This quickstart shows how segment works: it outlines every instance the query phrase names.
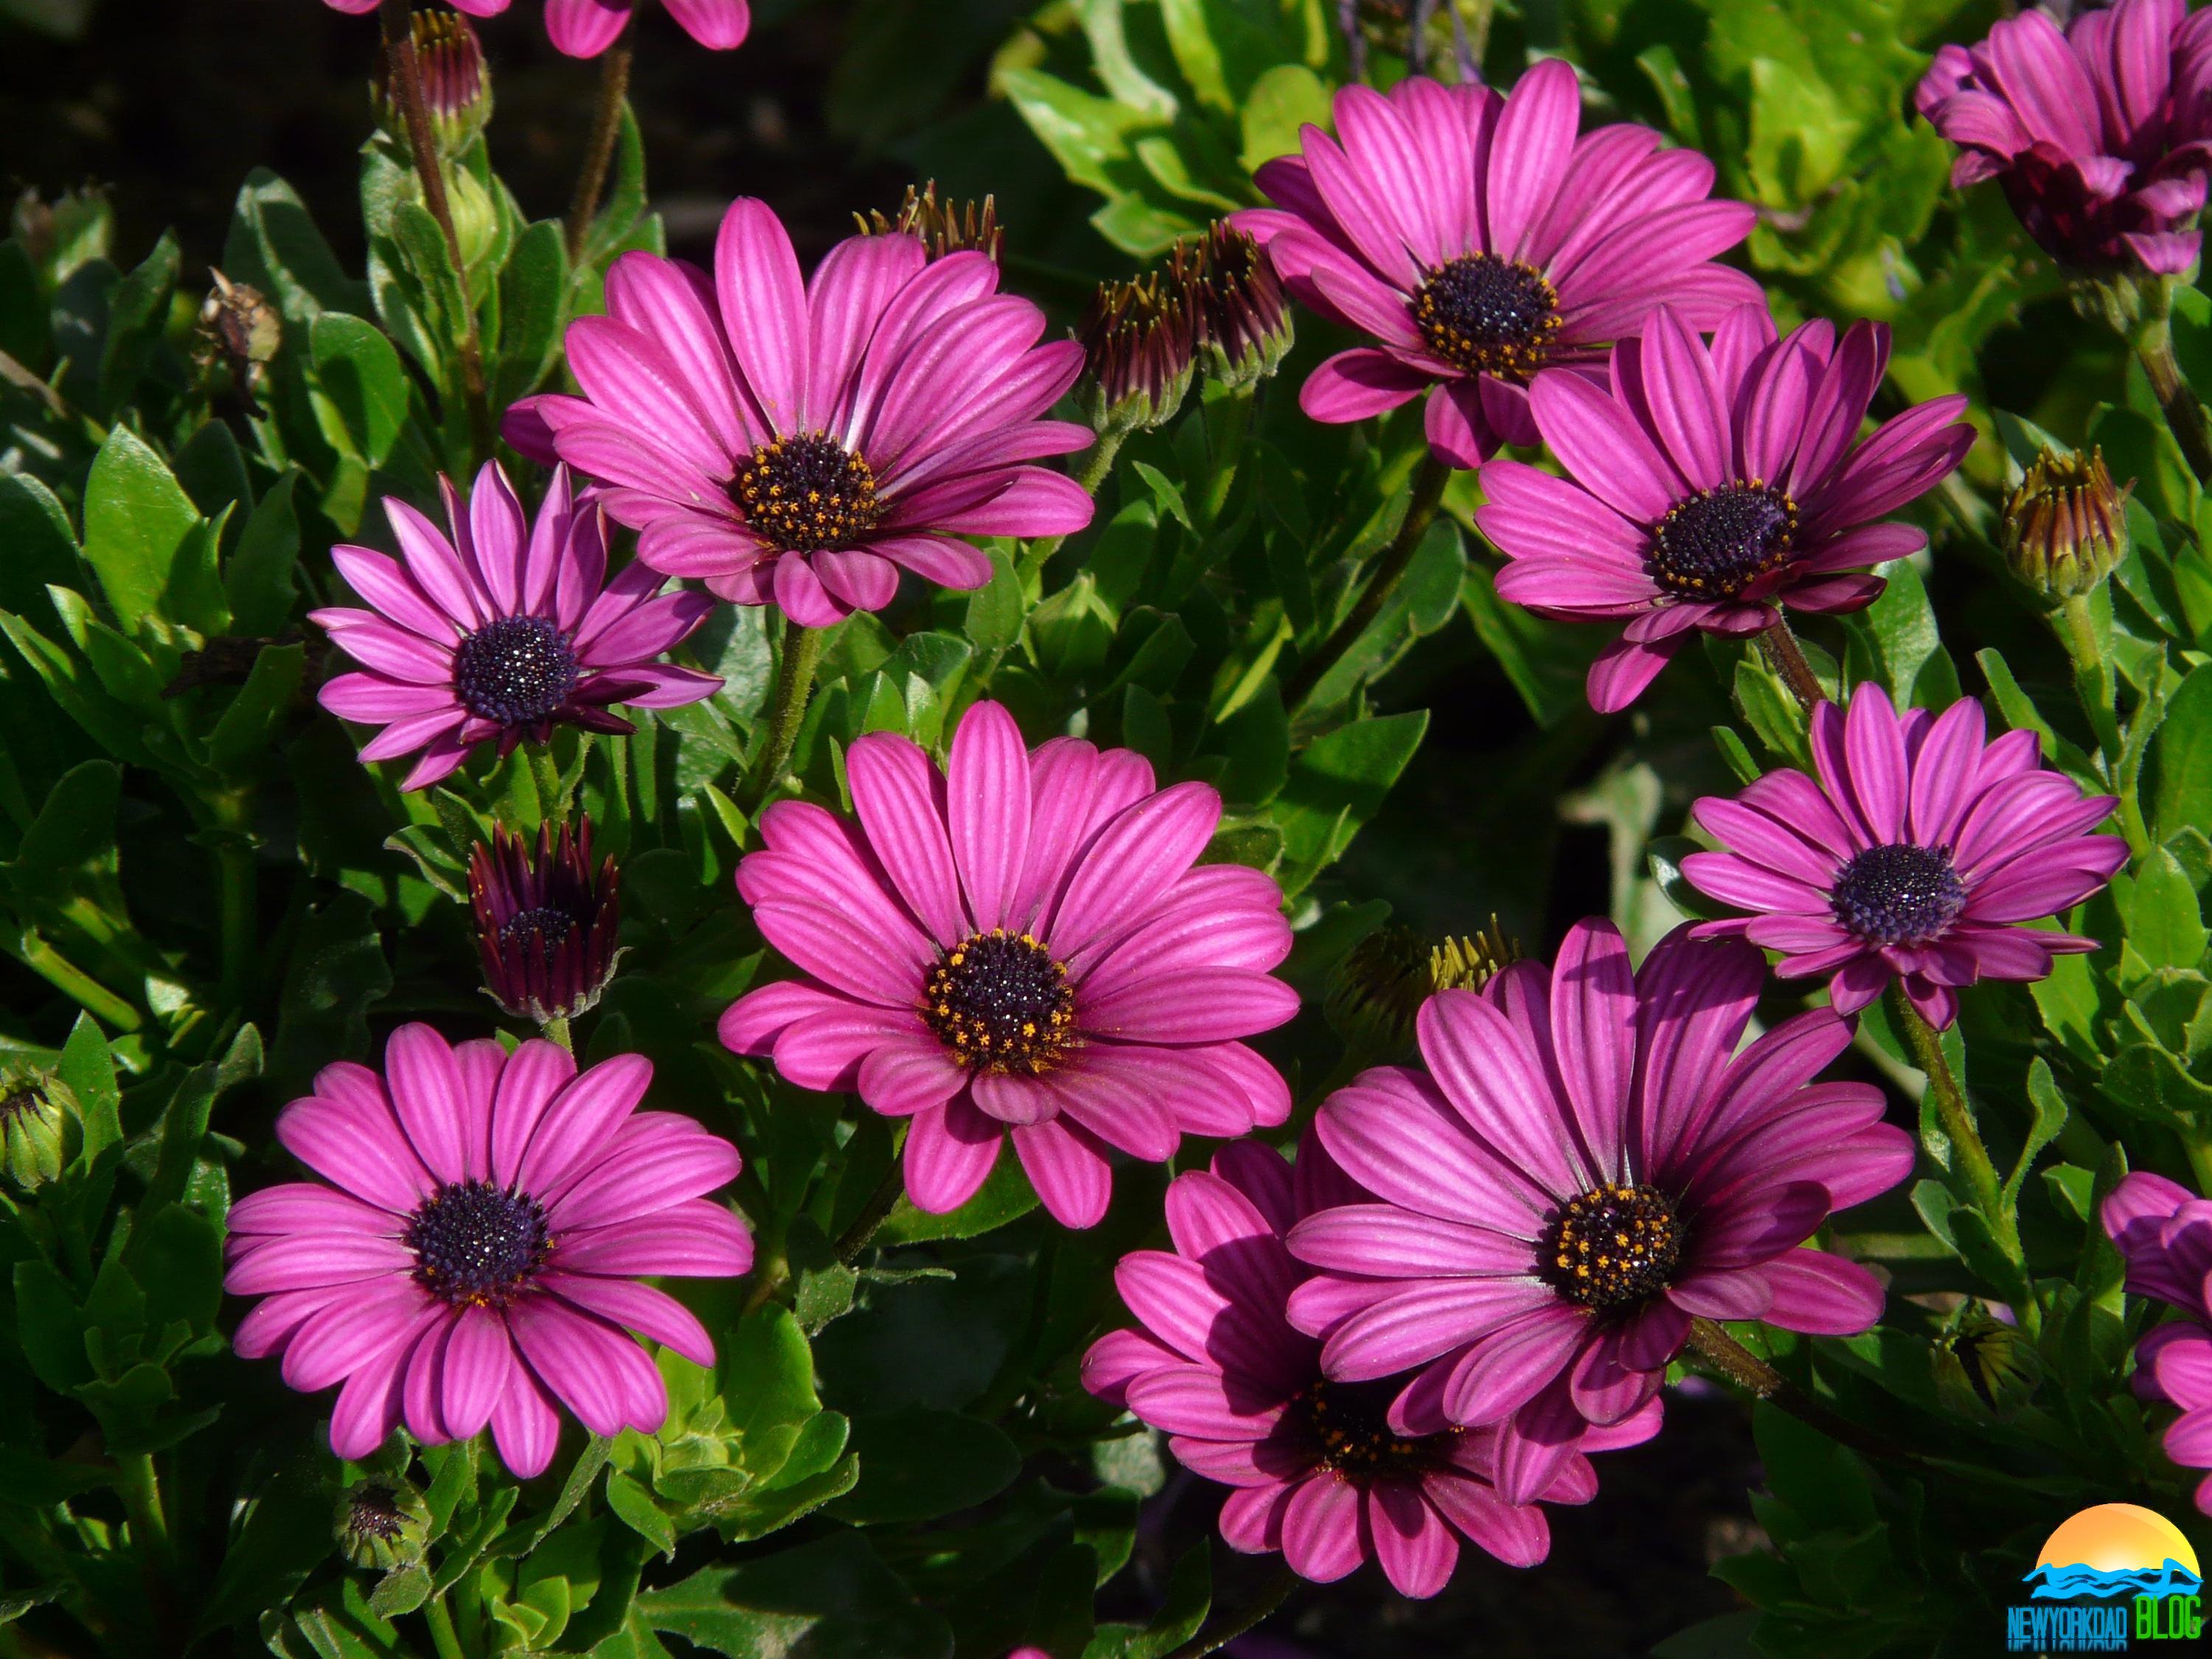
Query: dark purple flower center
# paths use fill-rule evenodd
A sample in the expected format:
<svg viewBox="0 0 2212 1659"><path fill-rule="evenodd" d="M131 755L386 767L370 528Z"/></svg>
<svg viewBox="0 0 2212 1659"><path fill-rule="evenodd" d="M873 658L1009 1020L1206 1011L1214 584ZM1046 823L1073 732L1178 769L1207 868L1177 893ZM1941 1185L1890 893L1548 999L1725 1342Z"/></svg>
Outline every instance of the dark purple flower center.
<svg viewBox="0 0 2212 1659"><path fill-rule="evenodd" d="M1872 847L1857 854L1839 871L1832 890L1832 904L1836 921L1869 942L1887 945L1918 945L1940 936L1966 908L1968 896L1947 848L1907 844Z"/></svg>
<svg viewBox="0 0 2212 1659"><path fill-rule="evenodd" d="M998 930L970 935L944 953L926 980L922 1012L925 1021L957 1059L978 1069L1036 1075L1048 1070L1073 1042L1074 996L1064 968L1035 937Z"/></svg>
<svg viewBox="0 0 2212 1659"><path fill-rule="evenodd" d="M580 667L568 636L550 618L532 616L501 617L463 636L456 653L454 683L459 699L473 715L506 726L528 725L545 720L563 704L578 684Z"/></svg>
<svg viewBox="0 0 2212 1659"><path fill-rule="evenodd" d="M781 437L757 450L743 462L735 482L736 499L751 528L782 550L802 551L848 548L876 526L884 510L876 495L876 478L866 461L823 432Z"/></svg>
<svg viewBox="0 0 2212 1659"><path fill-rule="evenodd" d="M538 956L549 963L561 945L584 923L564 909L548 904L519 911L500 926L499 935L501 945Z"/></svg>
<svg viewBox="0 0 2212 1659"><path fill-rule="evenodd" d="M417 1209L403 1238L416 1257L416 1279L429 1293L453 1305L504 1306L544 1265L552 1243L543 1206L532 1196L473 1180L442 1186Z"/></svg>
<svg viewBox="0 0 2212 1659"><path fill-rule="evenodd" d="M1456 257L1429 274L1413 299L1413 317L1427 346L1435 355L1469 374L1486 373L1524 383L1545 363L1561 324L1557 295L1544 274L1529 264L1481 252Z"/></svg>
<svg viewBox="0 0 2212 1659"><path fill-rule="evenodd" d="M1649 572L1661 588L1686 598L1709 600L1733 599L1755 580L1779 567L1791 552L1797 526L1796 505L1782 491L1758 483L1740 481L1696 494L1674 506L1655 528Z"/></svg>
<svg viewBox="0 0 2212 1659"><path fill-rule="evenodd" d="M1568 1300L1597 1310L1631 1310L1656 1297L1669 1283L1686 1243L1686 1231L1667 1195L1650 1187L1601 1186L1575 1197L1559 1209L1538 1243L1539 1273Z"/></svg>
<svg viewBox="0 0 2212 1659"><path fill-rule="evenodd" d="M354 1533L377 1539L394 1540L401 1534L406 1518L398 1506L396 1492L390 1486L370 1482L356 1488L349 1495L348 1528Z"/></svg>
<svg viewBox="0 0 2212 1659"><path fill-rule="evenodd" d="M1342 1476L1356 1479L1413 1477L1445 1465L1456 1435L1452 1432L1413 1438L1401 1437L1389 1427L1388 1410L1404 1386L1403 1378L1385 1378L1370 1382L1343 1382L1316 1379L1294 1401L1316 1439L1322 1464Z"/></svg>

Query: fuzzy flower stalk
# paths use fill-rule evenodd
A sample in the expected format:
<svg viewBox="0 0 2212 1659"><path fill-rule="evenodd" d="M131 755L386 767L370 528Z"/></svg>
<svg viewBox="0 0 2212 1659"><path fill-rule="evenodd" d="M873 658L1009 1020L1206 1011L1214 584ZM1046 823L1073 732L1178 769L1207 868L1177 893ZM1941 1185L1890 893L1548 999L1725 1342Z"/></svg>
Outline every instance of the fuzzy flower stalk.
<svg viewBox="0 0 2212 1659"><path fill-rule="evenodd" d="M1285 287L1306 307L1376 342L1333 356L1306 380L1299 404L1311 419L1335 424L1365 420L1425 395L1426 435L1434 455L1453 467L1474 468L1504 445L1536 442L1528 387L1546 367L1601 365L1606 346L1633 332L1655 305L1670 304L1696 328L1712 328L1730 308L1761 297L1751 277L1711 262L1748 234L1755 218L1749 205L1709 199L1716 169L1693 150L1661 150L1656 131L1626 123L1579 134L1580 91L1573 69L1550 58L1532 67L1506 97L1473 82L1447 86L1416 74L1384 94L1356 84L1338 92L1333 106L1335 138L1306 125L1300 155L1265 163L1255 181L1274 206L1236 212L1228 222L1261 242Z"/></svg>
<svg viewBox="0 0 2212 1659"><path fill-rule="evenodd" d="M1418 1021L1421 1066L1370 1069L1328 1099L1316 1121L1321 1145L1372 1198L1307 1215L1287 1233L1290 1254L1318 1273L1289 1295L1291 1322L1322 1340L1321 1369L1333 1386L1411 1376L1389 1399L1383 1420L1401 1437L1431 1436L1455 1425L1496 1431L1498 1485L1510 1502L1544 1494L1587 1428L1627 1423L1651 1402L1697 1319L1763 1321L1808 1334L1856 1334L1879 1319L1883 1290L1867 1268L1804 1244L1829 1216L1893 1188L1912 1168L1912 1139L1884 1122L1884 1097L1874 1085L1814 1080L1850 1042L1850 1027L1827 1008L1797 1014L1736 1053L1765 981L1764 958L1739 941L1699 941L1677 928L1635 969L1611 924L1589 920L1571 929L1553 964L1522 960L1494 976L1482 992L1446 991L1429 1001Z"/></svg>
<svg viewBox="0 0 2212 1659"><path fill-rule="evenodd" d="M2102 888L2129 855L2124 840L2094 832L2118 804L2041 765L2035 733L2016 730L1989 741L1980 702L1963 698L1939 715L1916 708L1899 714L1881 686L1867 682L1855 690L1848 710L1825 701L1814 710L1809 737L1817 777L1788 768L1768 773L1733 799L1701 798L1692 812L1721 849L1686 856L1682 874L1703 892L1751 914L1696 925L1698 937L1738 937L1782 954L1776 972L1784 978L1826 976L1832 1006L1846 1015L1867 1006L1894 980L1929 1026L1942 1030L1956 1019L1958 991L1983 979L2033 981L2049 975L2055 955L2094 951L2095 939L2024 926L2061 914Z"/></svg>
<svg viewBox="0 0 2212 1659"><path fill-rule="evenodd" d="M1249 1140L1221 1150L1208 1170L1179 1176L1165 1198L1171 1250L1137 1250L1115 1268L1116 1288L1140 1325L1102 1337L1083 1361L1085 1386L1169 1436L1170 1451L1192 1472L1231 1487L1218 1521L1224 1540L1243 1553L1282 1552L1292 1571L1310 1581L1331 1582L1373 1560L1398 1592L1414 1598L1437 1595L1458 1565L1462 1540L1513 1566L1534 1565L1549 1553L1548 1521L1534 1502L1510 1502L1497 1488L1499 1434L1492 1429L1400 1435L1386 1419L1397 1381L1339 1382L1323 1374L1321 1343L1291 1322L1285 1303L1311 1275L1284 1244L1303 1218L1372 1199L1345 1176L1310 1134L1291 1166L1276 1152ZM1581 1504L1594 1497L1597 1480L1585 1452L1647 1440L1660 1426L1656 1400L1609 1429L1584 1431L1536 1495L1549 1503Z"/></svg>
<svg viewBox="0 0 2212 1659"><path fill-rule="evenodd" d="M362 546L334 546L332 562L368 608L327 607L309 615L362 669L326 682L319 700L334 715L385 728L360 750L363 763L420 753L401 787L419 790L447 777L477 744L495 740L502 757L525 740L544 744L561 723L615 734L634 730L610 705L664 708L698 702L720 688L720 678L659 660L698 627L714 606L704 594L662 592L663 576L636 562L608 581L605 521L596 500L574 501L566 469L557 470L534 523L528 519L501 467L485 465L466 504L442 478L446 531L394 496L384 504L400 560Z"/></svg>
<svg viewBox="0 0 2212 1659"><path fill-rule="evenodd" d="M639 560L665 574L702 579L715 594L740 605L775 604L793 623L812 629L890 603L903 569L944 588L973 590L991 579L990 560L965 537L1066 535L1090 523L1091 498L1065 475L1031 464L1088 446L1089 428L1044 417L1080 371L1082 349L1072 342L1042 343L1046 318L1028 301L998 292L1000 268L986 252L960 249L933 258L921 235L896 233L848 237L804 279L787 234L765 203L739 199L721 224L712 272L640 251L623 255L607 273L607 314L578 319L566 331L567 359L583 395L545 394L516 404L505 420L507 441L535 459L559 459L598 480L609 516L639 532Z"/></svg>
<svg viewBox="0 0 2212 1659"><path fill-rule="evenodd" d="M276 1139L317 1177L254 1192L231 1209L225 1290L259 1299L233 1336L240 1358L281 1357L285 1382L306 1393L340 1384L329 1428L331 1451L343 1460L367 1458L401 1422L425 1445L469 1438L489 1426L502 1462L520 1478L540 1474L552 1460L564 1407L595 1435L658 1429L669 1407L662 1376L632 1332L708 1366L714 1344L700 1322L675 1298L641 1281L649 1276L734 1277L750 1270L753 1244L739 1217L707 1196L738 1175L738 1151L683 1115L635 1110L653 1075L649 1061L625 1054L580 1072L566 1050L543 1039L526 1042L512 1054L489 1038L452 1046L425 1024L407 1024L391 1036L382 1073L347 1062L325 1067L311 1096L288 1104L276 1123Z"/></svg>
<svg viewBox="0 0 2212 1659"><path fill-rule="evenodd" d="M1863 440L1857 435L1886 370L1891 340L1886 326L1861 321L1838 337L1825 319L1808 323L1780 339L1763 302L1728 312L1706 344L1696 318L1662 306L1611 353L1609 384L1566 370L1543 373L1528 392L1535 428L1566 471L1565 478L1509 459L1485 465L1478 526L1510 562L1496 580L1499 596L1549 617L1624 624L1588 673L1591 707L1611 713L1632 705L1694 631L1745 638L1771 628L1784 608L1828 614L1863 609L1886 586L1869 568L1907 556L1927 544L1922 529L1882 520L1934 487L1958 466L1974 441L1963 396L1941 397L1894 416Z"/></svg>
<svg viewBox="0 0 2212 1659"><path fill-rule="evenodd" d="M1279 1075L1242 1040L1291 1018L1297 995L1272 973L1291 944L1273 878L1239 865L1197 863L1221 815L1217 792L1195 781L1159 789L1142 757L1060 737L1030 750L1004 708L981 702L961 719L943 769L902 736L863 736L847 757L856 821L799 800L777 801L762 817L763 847L741 861L737 885L763 934L802 975L749 993L723 1015L720 1038L736 1054L772 1056L781 1074L804 1088L857 1093L875 1111L908 1121L902 1171L907 1195L923 1211L949 1212L976 1194L1009 1140L1045 1207L1063 1225L1087 1228L1103 1218L1110 1196L1110 1153L1164 1163L1186 1133L1231 1139L1288 1117L1290 1096Z"/></svg>

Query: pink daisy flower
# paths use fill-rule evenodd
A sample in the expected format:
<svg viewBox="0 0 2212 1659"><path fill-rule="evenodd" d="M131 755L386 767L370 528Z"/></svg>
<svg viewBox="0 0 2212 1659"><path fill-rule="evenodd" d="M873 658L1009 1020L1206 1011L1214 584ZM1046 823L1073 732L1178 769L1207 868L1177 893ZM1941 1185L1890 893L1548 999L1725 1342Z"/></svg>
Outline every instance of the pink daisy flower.
<svg viewBox="0 0 2212 1659"><path fill-rule="evenodd" d="M1960 149L1951 175L1954 187L1997 179L2024 228L2052 257L2078 270L2139 264L2154 274L2179 274L2197 261L2201 238L2194 222L2206 199L2206 169L2212 157L2212 13L2189 14L2186 0L2120 0L2108 9L2084 10L2063 31L2050 15L2030 6L1994 25L1987 39L1972 48L1943 45L1915 94L1917 108L1942 136Z"/></svg>
<svg viewBox="0 0 2212 1659"><path fill-rule="evenodd" d="M345 1460L367 1457L401 1421L424 1444L469 1438L489 1425L501 1460L519 1477L542 1473L554 1453L563 1406L596 1435L658 1429L668 1407L660 1373L628 1331L645 1335L704 1366L714 1364L713 1343L696 1317L641 1276L735 1277L751 1267L752 1243L738 1216L704 1197L739 1173L738 1150L680 1115L635 1111L653 1073L643 1057L622 1054L579 1073L568 1052L543 1039L523 1042L511 1055L489 1038L453 1046L419 1023L392 1035L383 1075L350 1062L331 1065L277 1117L276 1138L321 1180L284 1184L246 1196L230 1210L226 1291L264 1298L239 1323L233 1346L242 1358L282 1355L283 1380L305 1393L341 1383L329 1431L332 1452Z"/></svg>
<svg viewBox="0 0 2212 1659"><path fill-rule="evenodd" d="M634 8L631 0L548 0L545 10L546 33L557 50L573 58L589 58L600 55L624 32ZM747 38L750 20L748 0L663 0L669 14L696 43L713 50L733 50ZM477 17L495 16L506 10L510 0L452 0L456 9ZM380 0L325 0L333 9L356 15L377 10Z"/></svg>
<svg viewBox="0 0 2212 1659"><path fill-rule="evenodd" d="M401 787L420 790L449 775L476 744L496 738L502 757L525 738L544 744L558 723L622 734L635 728L607 707L618 702L655 709L700 702L720 688L720 678L654 660L690 634L714 608L707 596L685 591L661 595L662 575L635 562L607 582L605 520L592 498L573 502L566 470L557 471L533 526L497 463L487 463L465 508L447 479L440 479L451 538L404 501L386 496L385 512L401 552L401 562L362 546L333 546L333 563L370 609L325 608L309 614L364 671L336 676L320 689L321 706L346 720L385 726L359 753L363 763L423 751Z"/></svg>
<svg viewBox="0 0 2212 1659"><path fill-rule="evenodd" d="M1723 849L1686 856L1683 874L1706 894L1759 914L1698 924L1699 937L1737 936L1784 953L1776 970L1783 978L1828 975L1831 1003L1840 1014L1856 1013L1896 979L1929 1025L1947 1028L1957 1015L1956 988L1984 978L2033 981L2050 975L2053 954L2094 951L2096 940L2018 926L2066 910L2101 888L2128 856L2124 841L2090 833L2118 804L2112 797L2086 797L2070 779L2041 766L2035 734L2018 730L1987 743L1980 702L1963 698L1938 716L1921 708L1898 714L1883 688L1868 682L1856 688L1848 711L1825 701L1814 712L1810 736L1818 781L1791 768L1768 773L1733 799L1701 798L1692 811Z"/></svg>
<svg viewBox="0 0 2212 1659"><path fill-rule="evenodd" d="M1231 1547L1248 1554L1282 1551L1292 1570L1310 1581L1331 1582L1375 1559L1401 1594L1425 1598L1442 1590L1457 1564L1462 1537L1510 1565L1532 1566L1548 1553L1548 1522L1535 1504L1510 1502L1498 1492L1499 1434L1490 1429L1399 1435L1386 1419L1402 1379L1342 1383L1323 1376L1319 1342L1289 1322L1285 1302L1309 1275L1282 1240L1303 1217L1371 1199L1341 1173L1310 1135L1291 1167L1279 1154L1252 1140L1223 1148L1207 1170L1179 1176L1165 1198L1173 1252L1140 1250L1124 1256L1115 1274L1123 1300L1144 1328L1113 1331L1091 1347L1082 1366L1085 1386L1170 1436L1170 1450L1192 1471L1234 1488L1220 1510L1219 1529ZM1610 1429L1590 1429L1547 1470L1540 1494L1546 1501L1579 1504L1595 1496L1596 1479L1583 1451L1638 1443L1657 1431L1661 1410L1656 1400Z"/></svg>
<svg viewBox="0 0 2212 1659"><path fill-rule="evenodd" d="M943 773L906 738L873 733L854 743L846 760L857 823L797 800L775 803L762 817L763 848L740 862L737 886L765 938L805 975L750 992L722 1017L721 1040L739 1054L772 1054L784 1076L811 1090L856 1091L876 1111L911 1119L903 1153L906 1193L921 1210L954 1210L981 1186L1010 1131L1016 1152L1048 1212L1072 1228L1095 1224L1110 1198L1109 1147L1153 1163L1171 1158L1182 1132L1230 1138L1288 1116L1289 1092L1274 1069L1240 1040L1292 1018L1297 995L1270 973L1291 944L1273 878L1237 864L1196 865L1221 814L1217 792L1196 781L1159 789L1142 757L1060 738L1029 751L1005 709L982 702L962 717Z"/></svg>
<svg viewBox="0 0 2212 1659"><path fill-rule="evenodd" d="M1481 992L1446 991L1426 1002L1417 1022L1423 1068L1377 1067L1330 1097L1317 1119L1320 1139L1351 1177L1378 1197L1301 1219L1287 1236L1291 1254L1322 1272L1291 1294L1291 1322L1324 1340L1321 1363L1331 1382L1358 1383L1419 1368L1388 1411L1397 1433L1431 1434L1450 1424L1498 1426L1504 1495L1522 1501L1538 1493L1588 1423L1621 1424L1651 1401L1697 1315L1841 1335L1868 1329L1881 1312L1881 1285L1864 1267L1802 1245L1830 1216L1890 1188L1912 1168L1911 1138L1883 1122L1884 1097L1874 1085L1811 1081L1851 1040L1848 1024L1825 1008L1788 1019L1735 1055L1765 977L1764 958L1740 941L1697 942L1678 928L1632 974L1622 939L1608 922L1586 920L1570 931L1553 968L1524 960L1499 973Z"/></svg>
<svg viewBox="0 0 2212 1659"><path fill-rule="evenodd" d="M2164 1302L2187 1316L2151 1327L2137 1342L2132 1388L2140 1399L2177 1406L2182 1413L2165 1430L2162 1443L2168 1458L2181 1467L2212 1470L2212 1304L2207 1304L2208 1273L2212 1273L2212 1204L2166 1177L2139 1170L2125 1176L2104 1204L2100 1219L2126 1261L2126 1291ZM2212 1516L2212 1475L2197 1486L2194 1499L2200 1511Z"/></svg>
<svg viewBox="0 0 2212 1659"><path fill-rule="evenodd" d="M890 603L901 567L950 589L974 589L990 579L989 560L963 535L1065 535L1089 524L1093 502L1069 477L1025 463L1087 447L1089 427L1041 418L1080 373L1084 352L1073 340L1039 343L1047 319L1029 301L997 293L998 264L972 249L931 259L921 238L896 233L848 238L804 282L787 232L764 203L738 200L720 228L713 277L685 263L633 252L616 262L606 278L607 315L576 319L566 332L567 360L584 396L546 394L516 404L505 422L509 442L540 459L557 456L605 483L610 514L640 532L640 558L669 574L703 578L716 594L744 605L777 604L793 622L813 628Z"/></svg>
<svg viewBox="0 0 2212 1659"><path fill-rule="evenodd" d="M1300 406L1314 420L1341 424L1382 414L1425 392L1427 437L1436 455L1455 466L1474 468L1504 443L1534 443L1526 387L1545 365L1600 363L1600 349L1634 330L1655 304L1674 304L1698 327L1711 327L1729 308L1761 297L1753 278L1710 262L1749 234L1755 215L1748 204L1710 200L1714 164L1693 150L1658 151L1659 135L1640 125L1613 125L1577 137L1581 98L1574 70L1556 59L1531 67L1508 97L1481 85L1408 77L1386 94L1354 84L1334 95L1335 139L1307 125L1301 155L1266 162L1255 180L1276 207L1238 211L1229 222L1261 241L1283 282L1310 309L1380 342L1330 357L1304 383Z"/></svg>
<svg viewBox="0 0 2212 1659"><path fill-rule="evenodd" d="M1886 584L1866 568L1922 549L1926 533L1911 526L1873 522L1929 489L1958 465L1974 440L1961 395L1933 399L1890 420L1863 441L1855 441L1885 371L1891 338L1887 326L1860 321L1837 342L1832 325L1816 319L1780 340L1763 303L1739 307L1722 319L1710 349L1696 333L1697 319L1662 307L1612 352L1611 392L1577 373L1546 373L1529 392L1535 423L1567 477L1503 459L1484 466L1478 526L1510 562L1498 575L1498 594L1542 615L1577 621L1626 620L1626 628L1589 670L1587 695L1601 713L1632 704L1694 629L1731 636L1753 635L1773 623L1782 605L1814 613L1850 611L1871 603Z"/></svg>

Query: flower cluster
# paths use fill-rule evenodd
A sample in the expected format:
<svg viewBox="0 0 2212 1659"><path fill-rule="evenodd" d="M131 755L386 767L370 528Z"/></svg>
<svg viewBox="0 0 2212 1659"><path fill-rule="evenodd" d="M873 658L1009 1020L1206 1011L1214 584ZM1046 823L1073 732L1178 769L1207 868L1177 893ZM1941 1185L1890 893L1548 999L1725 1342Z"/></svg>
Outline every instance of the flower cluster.
<svg viewBox="0 0 2212 1659"><path fill-rule="evenodd" d="M2100 1219L2126 1261L2126 1291L2176 1308L2185 1316L2153 1326L2136 1343L2133 1389L2142 1399L2179 1407L2180 1413L2164 1431L2161 1443L2169 1460L2185 1468L2212 1470L2212 1300L2208 1300L2207 1268L2212 1268L2212 1205L2170 1179L2138 1170L2125 1176L2103 1206ZM2212 1516L2212 1474L2195 1488L2198 1510Z"/></svg>

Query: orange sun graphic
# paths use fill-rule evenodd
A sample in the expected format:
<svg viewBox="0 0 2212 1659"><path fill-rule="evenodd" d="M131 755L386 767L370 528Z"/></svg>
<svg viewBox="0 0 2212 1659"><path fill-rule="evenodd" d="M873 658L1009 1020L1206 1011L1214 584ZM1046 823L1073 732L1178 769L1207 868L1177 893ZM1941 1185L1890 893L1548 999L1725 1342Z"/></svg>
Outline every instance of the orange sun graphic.
<svg viewBox="0 0 2212 1659"><path fill-rule="evenodd" d="M2200 1571L2198 1559L2186 1535L2164 1516L2141 1506L2115 1503L2085 1509L2066 1520L2049 1536L2038 1559L2038 1565L2057 1567L2081 1565L2102 1571L2159 1568L2170 1558L2196 1573Z"/></svg>

